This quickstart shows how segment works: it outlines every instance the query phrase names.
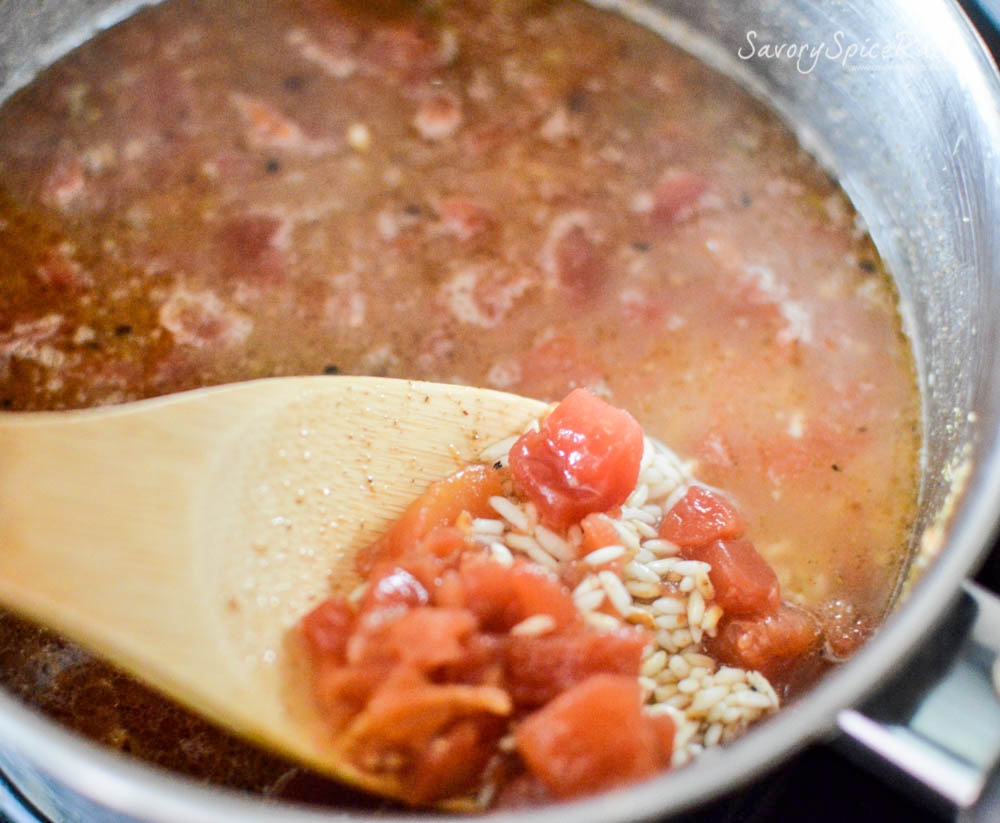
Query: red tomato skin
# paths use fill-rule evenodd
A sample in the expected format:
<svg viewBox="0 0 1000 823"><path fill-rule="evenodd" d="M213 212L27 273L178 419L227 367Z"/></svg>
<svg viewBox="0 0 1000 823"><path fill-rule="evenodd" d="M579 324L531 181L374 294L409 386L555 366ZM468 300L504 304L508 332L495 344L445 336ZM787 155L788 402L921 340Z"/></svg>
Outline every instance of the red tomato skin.
<svg viewBox="0 0 1000 823"><path fill-rule="evenodd" d="M683 548L702 544L719 539L733 539L742 536L746 526L738 510L718 493L706 487L696 484L691 486L681 500L676 503L666 515L660 527L660 536Z"/></svg>
<svg viewBox="0 0 1000 823"><path fill-rule="evenodd" d="M542 423L539 430L525 433L513 446L510 453L510 469L515 478L538 509L544 524L563 530L592 512L605 511L626 501L637 482L644 445L643 433L640 425L628 412L614 407L584 389L577 389L570 393Z"/></svg>
<svg viewBox="0 0 1000 823"><path fill-rule="evenodd" d="M775 572L749 540L740 538L731 540L716 540L702 545L685 548L682 552L683 557L710 563L709 577L715 591L715 602L719 604L728 616L749 616L774 614L781 605L780 585Z"/></svg>

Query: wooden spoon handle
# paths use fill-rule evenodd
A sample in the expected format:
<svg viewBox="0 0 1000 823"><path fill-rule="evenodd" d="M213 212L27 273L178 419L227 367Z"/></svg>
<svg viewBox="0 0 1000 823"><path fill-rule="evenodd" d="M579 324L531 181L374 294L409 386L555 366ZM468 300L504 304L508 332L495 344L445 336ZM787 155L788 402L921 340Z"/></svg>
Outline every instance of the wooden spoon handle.
<svg viewBox="0 0 1000 823"><path fill-rule="evenodd" d="M82 411L0 415L0 602L79 641L183 703L245 735L316 763L319 755L286 715L280 671L284 633L334 580L352 575L354 554L431 483L471 459L492 442L519 431L546 407L540 402L496 392L435 384L375 378L316 377L271 379L191 392L117 407Z"/></svg>

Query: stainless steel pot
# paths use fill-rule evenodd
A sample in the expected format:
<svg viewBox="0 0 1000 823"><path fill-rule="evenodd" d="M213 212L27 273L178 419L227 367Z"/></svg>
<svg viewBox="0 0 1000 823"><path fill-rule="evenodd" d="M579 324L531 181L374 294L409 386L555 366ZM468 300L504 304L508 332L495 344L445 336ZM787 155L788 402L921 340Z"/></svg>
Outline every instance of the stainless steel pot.
<svg viewBox="0 0 1000 823"><path fill-rule="evenodd" d="M863 4L840 0L622 0L616 5L732 75L771 102L798 131L802 139L844 184L898 282L905 321L915 344L923 389L926 436L921 514L914 540L914 569L892 616L863 651L799 702L722 751L711 752L694 765L645 785L564 807L498 817L558 822L570 814L581 823L649 819L690 808L751 779L813 741L837 740L921 782L944 807L972 819L994 796L987 776L1000 758L1000 711L991 672L1000 642L1000 604L967 581L991 544L1000 515L1000 214L1000 81L985 49L956 5L946 0L868 0ZM29 801L54 821L200 823L345 819L344 815L255 800L192 784L99 749L25 709L15 699L0 693L0 761ZM0 0L0 100L61 54L142 4L137 0Z"/></svg>

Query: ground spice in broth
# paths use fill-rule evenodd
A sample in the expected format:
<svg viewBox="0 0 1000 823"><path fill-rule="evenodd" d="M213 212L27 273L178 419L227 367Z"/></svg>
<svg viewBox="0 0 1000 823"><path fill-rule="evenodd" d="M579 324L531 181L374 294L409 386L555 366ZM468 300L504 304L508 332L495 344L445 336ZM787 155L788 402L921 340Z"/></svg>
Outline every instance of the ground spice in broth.
<svg viewBox="0 0 1000 823"><path fill-rule="evenodd" d="M555 399L582 385L633 412L647 431L698 462L698 476L738 499L755 544L777 571L783 592L824 620L832 659L848 656L876 625L889 602L905 555L916 498L919 403L911 354L901 328L892 286L844 195L767 109L721 77L626 19L569 0L434 2L243 2L173 0L145 10L69 55L4 105L0 118L0 405L11 410L71 408L120 402L210 384L278 374L371 374L463 382ZM0 621L0 683L30 703L103 743L188 774L255 791L352 805L368 801L309 778L214 731L92 659L71 644L5 616Z"/></svg>

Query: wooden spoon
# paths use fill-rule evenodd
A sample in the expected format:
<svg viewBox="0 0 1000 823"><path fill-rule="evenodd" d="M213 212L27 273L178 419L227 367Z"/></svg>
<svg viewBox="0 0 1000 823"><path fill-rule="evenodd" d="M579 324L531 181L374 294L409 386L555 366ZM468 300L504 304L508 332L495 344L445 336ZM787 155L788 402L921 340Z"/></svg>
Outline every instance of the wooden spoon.
<svg viewBox="0 0 1000 823"><path fill-rule="evenodd" d="M354 554L382 531L432 481L447 475L493 442L520 431L546 408L541 402L488 390L378 378L309 377L270 379L196 391L114 407L80 411L0 414L0 603L71 638L221 726L312 767L383 794L394 795L393 785L352 769L332 751L315 717L295 701L285 640L290 627L333 586L345 592L355 586Z"/></svg>

